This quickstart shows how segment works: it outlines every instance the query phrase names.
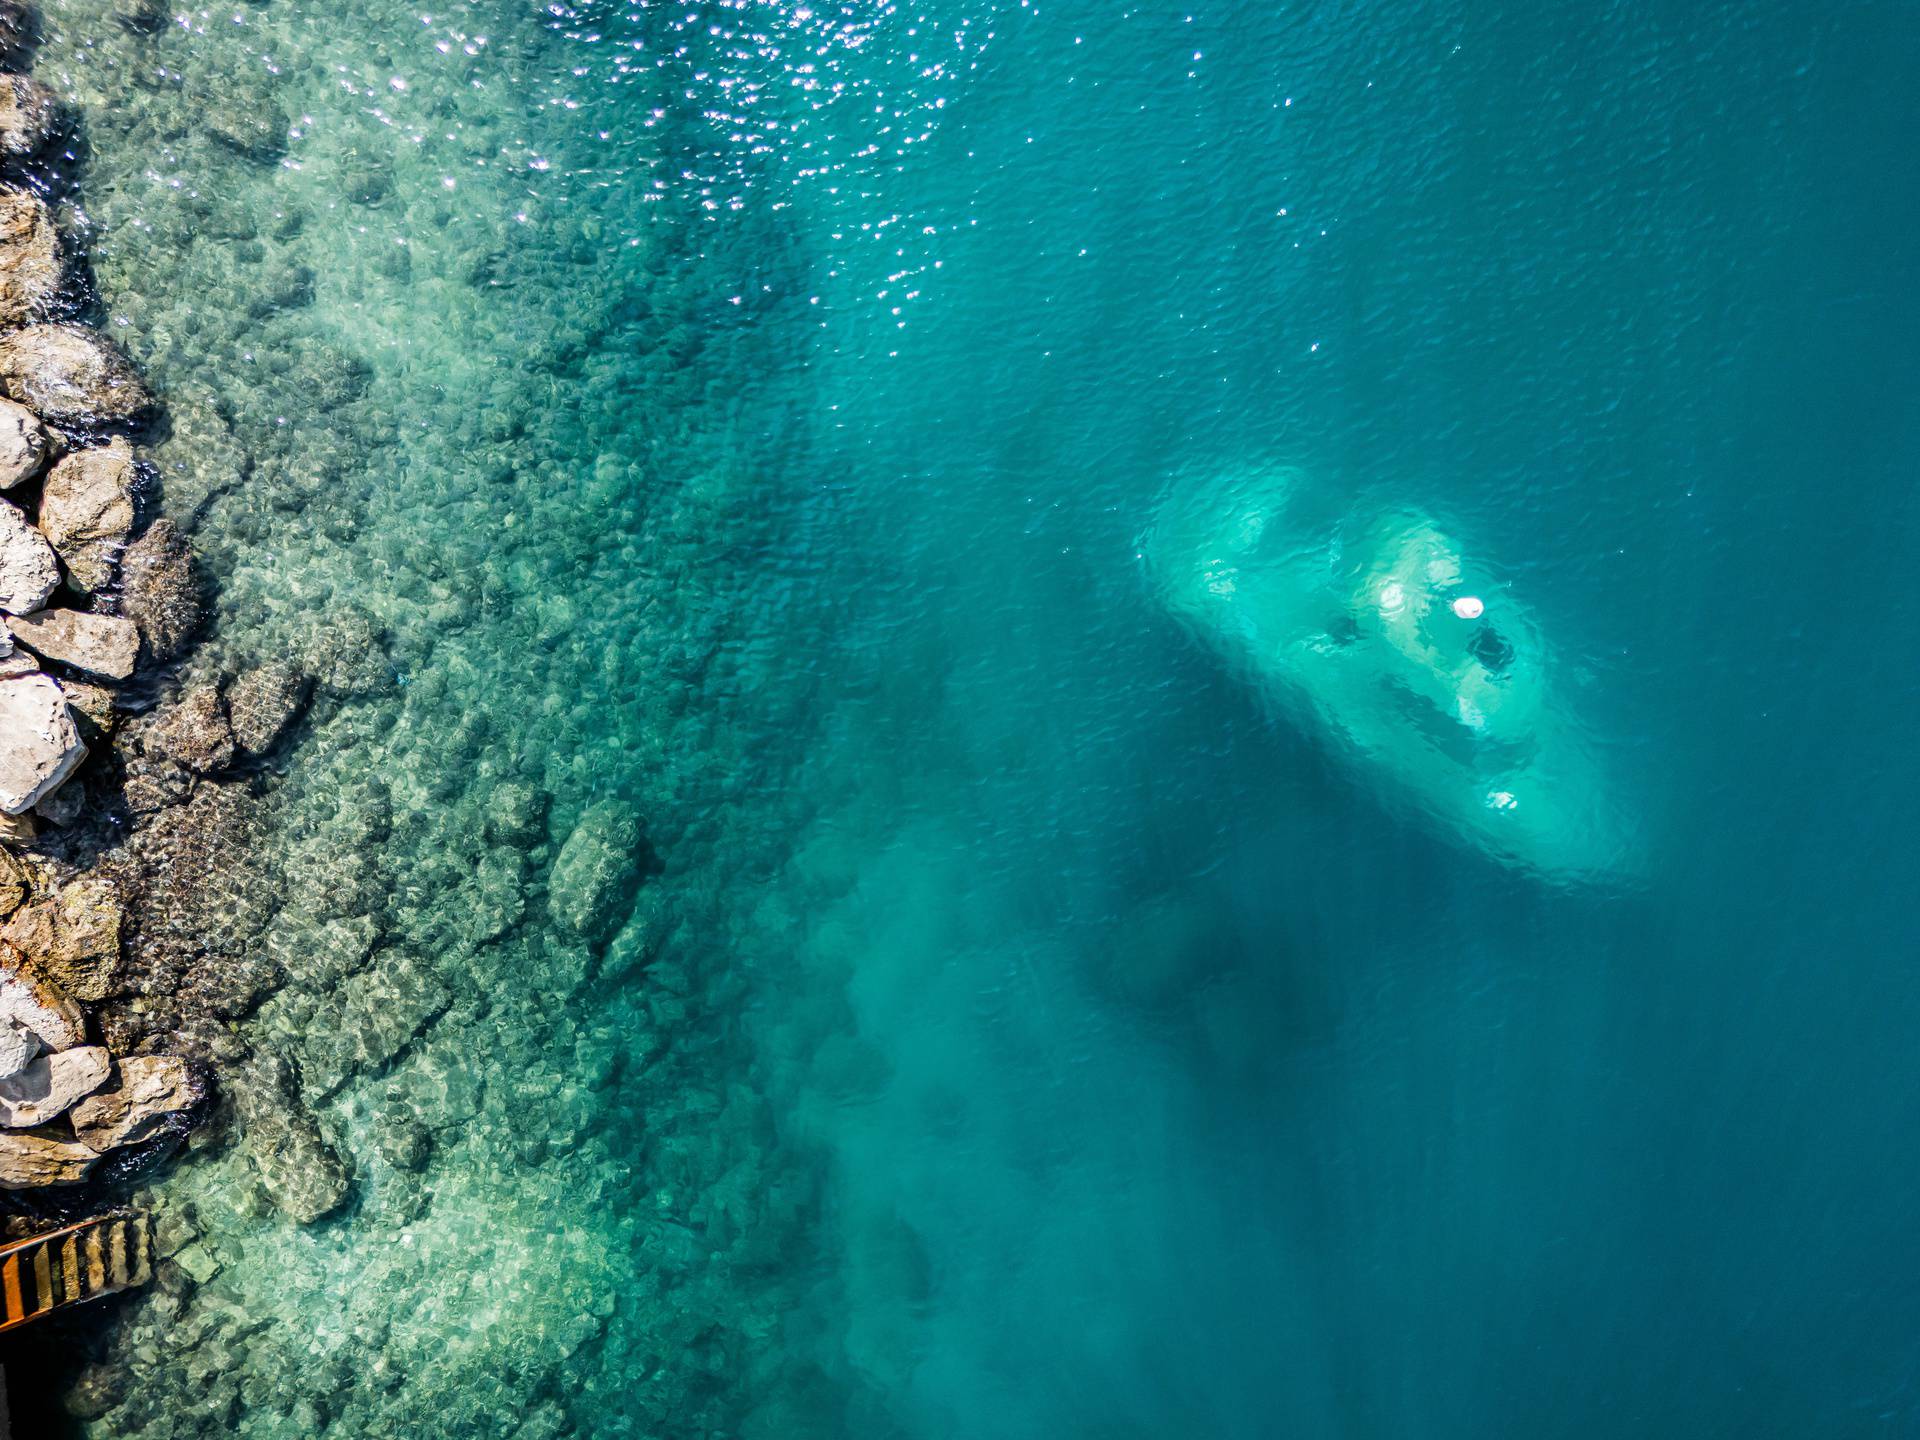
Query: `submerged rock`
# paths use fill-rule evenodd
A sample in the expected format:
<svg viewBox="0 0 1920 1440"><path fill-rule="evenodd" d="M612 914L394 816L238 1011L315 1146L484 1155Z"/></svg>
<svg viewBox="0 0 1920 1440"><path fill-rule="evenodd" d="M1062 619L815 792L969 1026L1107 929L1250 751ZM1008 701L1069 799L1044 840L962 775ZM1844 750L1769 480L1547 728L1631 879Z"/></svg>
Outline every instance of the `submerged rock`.
<svg viewBox="0 0 1920 1440"><path fill-rule="evenodd" d="M30 191L0 188L0 324L11 326L26 323L43 315L59 289L62 271L59 240L51 213L45 203Z"/></svg>
<svg viewBox="0 0 1920 1440"><path fill-rule="evenodd" d="M45 675L38 673L0 680L0 812L18 816L58 788L85 759L87 752L58 684Z"/></svg>
<svg viewBox="0 0 1920 1440"><path fill-rule="evenodd" d="M326 1140L313 1117L302 1104L292 1066L280 1056L255 1054L230 1077L232 1092L243 1122L248 1153L263 1187L276 1205L298 1223L312 1223L336 1209L350 1193L352 1174L347 1164Z"/></svg>
<svg viewBox="0 0 1920 1440"><path fill-rule="evenodd" d="M0 155L27 156L40 149L52 135L58 124L58 107L53 92L22 74L0 74Z"/></svg>
<svg viewBox="0 0 1920 1440"><path fill-rule="evenodd" d="M0 65L22 64L38 39L39 31L38 15L33 5L23 0L0 0Z"/></svg>
<svg viewBox="0 0 1920 1440"><path fill-rule="evenodd" d="M0 1127L23 1128L49 1123L105 1083L112 1064L108 1051L100 1046L81 1046L41 1057L14 1075L0 1080Z"/></svg>
<svg viewBox="0 0 1920 1440"><path fill-rule="evenodd" d="M134 622L124 617L67 610L41 610L31 614L5 616L5 626L15 640L42 657L107 679L122 680L132 677L138 658L140 635Z"/></svg>
<svg viewBox="0 0 1920 1440"><path fill-rule="evenodd" d="M99 1155L88 1147L59 1135L27 1130L23 1131L0 1131L0 1189L17 1190L80 1183L99 1161Z"/></svg>
<svg viewBox="0 0 1920 1440"><path fill-rule="evenodd" d="M0 610L20 614L36 610L45 604L59 583L59 571L54 552L43 535L30 524L21 510L10 502L0 499Z"/></svg>
<svg viewBox="0 0 1920 1440"><path fill-rule="evenodd" d="M0 400L0 489L11 489L37 475L44 464L51 447L48 433L38 417L25 407L9 400Z"/></svg>
<svg viewBox="0 0 1920 1440"><path fill-rule="evenodd" d="M85 1039L85 1018L79 1006L52 984L31 971L20 952L10 944L0 940L0 1024L9 1023L32 1034L44 1049L63 1050L82 1044Z"/></svg>
<svg viewBox="0 0 1920 1440"><path fill-rule="evenodd" d="M36 324L0 337L0 385L8 395L55 424L125 423L139 418L152 408L152 398L130 363L110 341L85 327L68 324Z"/></svg>
<svg viewBox="0 0 1920 1440"><path fill-rule="evenodd" d="M205 621L205 603L187 542L170 522L163 519L156 522L127 548L121 559L122 611L134 622L153 659L164 662L177 657Z"/></svg>
<svg viewBox="0 0 1920 1440"><path fill-rule="evenodd" d="M175 1118L191 1110L204 1099L204 1089L183 1058L165 1055L125 1057L118 1062L118 1080L112 1089L93 1094L72 1108L74 1134L89 1148L99 1153L152 1139L174 1127Z"/></svg>
<svg viewBox="0 0 1920 1440"><path fill-rule="evenodd" d="M115 437L108 445L75 451L58 461L47 475L37 516L39 528L65 567L69 585L86 594L108 585L133 527L134 456L125 437Z"/></svg>
<svg viewBox="0 0 1920 1440"><path fill-rule="evenodd" d="M219 771L232 763L235 755L234 738L225 708L216 689L211 685L195 687L165 713L143 739L144 748L202 775Z"/></svg>
<svg viewBox="0 0 1920 1440"><path fill-rule="evenodd" d="M589 808L578 821L553 864L549 882L549 908L555 919L585 939L598 939L607 934L632 905L639 881L640 820L634 809L618 800L605 800Z"/></svg>
<svg viewBox="0 0 1920 1440"><path fill-rule="evenodd" d="M228 714L234 741L242 751L255 756L266 754L304 709L313 687L309 677L289 664L273 661L246 672L228 685L226 694Z"/></svg>

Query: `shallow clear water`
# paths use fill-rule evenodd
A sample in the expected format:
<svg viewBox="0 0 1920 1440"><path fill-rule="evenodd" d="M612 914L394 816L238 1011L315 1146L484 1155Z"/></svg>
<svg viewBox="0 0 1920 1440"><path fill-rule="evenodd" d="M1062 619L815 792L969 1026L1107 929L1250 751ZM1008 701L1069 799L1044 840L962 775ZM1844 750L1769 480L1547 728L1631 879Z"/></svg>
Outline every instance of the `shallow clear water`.
<svg viewBox="0 0 1920 1440"><path fill-rule="evenodd" d="M267 803L280 946L307 954L343 919L379 936L357 975L304 971L244 1026L300 1062L309 1098L360 1169L349 1213L302 1231L260 1200L243 1145L189 1158L159 1192L191 1213L219 1273L121 1355L137 1383L89 1434L1097 1436L1864 1435L1912 1431L1919 1294L1902 1273L1914 1212L1913 664L1915 201L1907 174L1920 41L1897 8L1667 8L977 5L235 7L141 38L79 0L55 1L37 68L86 108L90 151L79 181L103 308L169 394L174 427L155 455L223 585L204 671L263 655L348 603L380 630L388 678L311 729ZM1207 649L1155 596L1142 539L1170 487L1258 464L1292 466L1331 496L1433 514L1526 600L1645 859L1633 877L1562 884L1470 845ZM548 908L549 870L583 813L613 798L645 813L647 881L616 939L583 943ZM265 164L205 139L204 96L279 103L296 135ZM364 994L409 996L419 1027L390 1052L352 1034ZM424 1171L393 1163L380 1137L404 1119L434 1136Z"/></svg>

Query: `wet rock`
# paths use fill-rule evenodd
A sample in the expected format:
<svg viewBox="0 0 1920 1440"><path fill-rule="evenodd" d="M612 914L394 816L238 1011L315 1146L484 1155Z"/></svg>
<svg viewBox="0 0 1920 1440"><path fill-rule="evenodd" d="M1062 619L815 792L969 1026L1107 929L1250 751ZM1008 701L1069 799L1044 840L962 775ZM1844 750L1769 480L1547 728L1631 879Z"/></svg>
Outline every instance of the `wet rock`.
<svg viewBox="0 0 1920 1440"><path fill-rule="evenodd" d="M41 1048L37 1039L30 1032L10 1021L0 1023L0 1078L15 1075L32 1063Z"/></svg>
<svg viewBox="0 0 1920 1440"><path fill-rule="evenodd" d="M167 27L171 19L171 12L164 0L113 0L112 9L113 17L120 26L133 34L152 35Z"/></svg>
<svg viewBox="0 0 1920 1440"><path fill-rule="evenodd" d="M112 1063L107 1050L99 1046L83 1046L40 1057L14 1075L0 1080L0 1127L25 1128L49 1123L106 1082Z"/></svg>
<svg viewBox="0 0 1920 1440"><path fill-rule="evenodd" d="M70 710L74 713L82 738L91 744L112 733L118 716L115 708L113 691L103 686L67 677L60 684Z"/></svg>
<svg viewBox="0 0 1920 1440"><path fill-rule="evenodd" d="M15 640L46 660L57 662L105 679L122 680L132 677L138 658L140 635L134 621L124 617L67 610L41 610L31 614L5 616L5 625Z"/></svg>
<svg viewBox="0 0 1920 1440"><path fill-rule="evenodd" d="M83 1144L98 1153L149 1140L177 1127L178 1118L192 1110L205 1097L203 1088L185 1060L177 1056L136 1056L119 1059L117 1080L110 1089L91 1095L74 1106L71 1117L74 1133Z"/></svg>
<svg viewBox="0 0 1920 1440"><path fill-rule="evenodd" d="M23 406L9 400L0 400L0 489L11 489L39 473L51 449L50 436L37 416Z"/></svg>
<svg viewBox="0 0 1920 1440"><path fill-rule="evenodd" d="M273 164L284 154L291 126L288 116L266 92L264 84L250 74L219 85L201 115L208 133L216 140L246 158L262 164Z"/></svg>
<svg viewBox="0 0 1920 1440"><path fill-rule="evenodd" d="M225 694L233 738L240 750L255 756L267 754L305 707L313 686L308 676L285 662L269 662L245 673L230 683Z"/></svg>
<svg viewBox="0 0 1920 1440"><path fill-rule="evenodd" d="M213 685L202 685L187 692L178 703L163 712L158 723L146 732L142 743L150 753L155 752L199 774L211 774L228 767L235 757L235 742L224 703Z"/></svg>
<svg viewBox="0 0 1920 1440"><path fill-rule="evenodd" d="M545 839L547 796L524 781L507 780L492 786L485 803L485 835L493 843L518 849L530 848Z"/></svg>
<svg viewBox="0 0 1920 1440"><path fill-rule="evenodd" d="M296 1076L287 1061L278 1056L257 1054L230 1073L229 1081L244 1127L247 1150L263 1188L278 1207L299 1223L312 1223L336 1209L350 1193L352 1174L346 1163L322 1135L318 1124L300 1101Z"/></svg>
<svg viewBox="0 0 1920 1440"><path fill-rule="evenodd" d="M553 864L549 882L549 908L555 919L585 939L598 939L607 934L632 905L640 881L639 852L642 837L639 816L628 804L608 799L591 807L581 816Z"/></svg>
<svg viewBox="0 0 1920 1440"><path fill-rule="evenodd" d="M87 810L84 785L74 783L64 785L36 803L31 813L57 827L68 827L79 821Z"/></svg>
<svg viewBox="0 0 1920 1440"><path fill-rule="evenodd" d="M192 773L162 756L135 756L126 761L122 796L129 809L138 815L151 815L169 807L185 803L193 793Z"/></svg>
<svg viewBox="0 0 1920 1440"><path fill-rule="evenodd" d="M59 460L47 475L37 516L38 527L65 567L68 583L76 590L89 594L109 584L133 526L134 456L126 438L116 436L108 445L78 450Z"/></svg>
<svg viewBox="0 0 1920 1440"><path fill-rule="evenodd" d="M134 621L153 659L162 662L178 657L206 619L205 601L187 543L170 522L163 519L156 522L126 549L121 560L122 612Z"/></svg>
<svg viewBox="0 0 1920 1440"><path fill-rule="evenodd" d="M304 657L304 667L323 689L340 696L369 696L384 692L393 685L393 671L385 651L378 625L362 611L347 605L331 610L324 621L309 634Z"/></svg>
<svg viewBox="0 0 1920 1440"><path fill-rule="evenodd" d="M0 0L0 65L16 65L24 69L24 62L39 38L38 14L33 5L21 0Z"/></svg>
<svg viewBox="0 0 1920 1440"><path fill-rule="evenodd" d="M430 1158L433 1146L432 1134L415 1119L403 1112L380 1114L373 1133L374 1147L388 1164L399 1170L416 1172L424 1168Z"/></svg>
<svg viewBox="0 0 1920 1440"><path fill-rule="evenodd" d="M131 1377L129 1370L123 1364L100 1362L85 1367L68 1388L62 1400L63 1407L70 1416L82 1420L96 1420L106 1415L119 1406L126 1397Z"/></svg>
<svg viewBox="0 0 1920 1440"><path fill-rule="evenodd" d="M22 325L43 315L57 294L61 280L60 246L52 215L45 203L30 191L0 188L0 325Z"/></svg>
<svg viewBox="0 0 1920 1440"><path fill-rule="evenodd" d="M0 155L19 157L33 154L43 146L58 127L58 107L53 93L22 74L0 75Z"/></svg>
<svg viewBox="0 0 1920 1440"><path fill-rule="evenodd" d="M0 337L0 385L8 395L53 424L79 425L123 423L139 419L152 408L152 397L125 357L109 340L84 327L68 324L36 324Z"/></svg>
<svg viewBox="0 0 1920 1440"><path fill-rule="evenodd" d="M21 510L8 501L0 500L0 609L18 614L37 610L44 605L59 583L58 564L53 551L43 535L30 524Z"/></svg>
<svg viewBox="0 0 1920 1440"><path fill-rule="evenodd" d="M56 790L85 759L87 752L58 684L45 675L35 674L0 680L0 811L16 817Z"/></svg>
<svg viewBox="0 0 1920 1440"><path fill-rule="evenodd" d="M25 1130L21 1131L0 1131L0 1189L17 1190L81 1183L99 1160L97 1152L60 1135Z"/></svg>
<svg viewBox="0 0 1920 1440"><path fill-rule="evenodd" d="M26 957L31 968L76 1000L92 1003L105 999L114 989L121 957L124 908L118 885L106 876L88 875L67 884L56 893L24 904L0 928L0 936Z"/></svg>
<svg viewBox="0 0 1920 1440"><path fill-rule="evenodd" d="M64 1050L85 1043L85 1018L78 1005L29 968L19 950L0 940L0 1023L10 1023L31 1033L45 1050Z"/></svg>

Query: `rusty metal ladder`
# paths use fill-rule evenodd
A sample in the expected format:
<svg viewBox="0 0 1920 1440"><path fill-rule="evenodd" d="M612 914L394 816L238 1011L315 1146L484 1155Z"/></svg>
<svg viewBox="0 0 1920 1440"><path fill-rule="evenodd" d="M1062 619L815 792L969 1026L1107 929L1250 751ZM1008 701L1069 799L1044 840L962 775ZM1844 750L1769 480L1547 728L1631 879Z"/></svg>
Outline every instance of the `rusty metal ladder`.
<svg viewBox="0 0 1920 1440"><path fill-rule="evenodd" d="M29 1238L0 1243L0 1334L58 1309L69 1307L146 1284L152 1273L151 1223L143 1212L113 1212Z"/></svg>

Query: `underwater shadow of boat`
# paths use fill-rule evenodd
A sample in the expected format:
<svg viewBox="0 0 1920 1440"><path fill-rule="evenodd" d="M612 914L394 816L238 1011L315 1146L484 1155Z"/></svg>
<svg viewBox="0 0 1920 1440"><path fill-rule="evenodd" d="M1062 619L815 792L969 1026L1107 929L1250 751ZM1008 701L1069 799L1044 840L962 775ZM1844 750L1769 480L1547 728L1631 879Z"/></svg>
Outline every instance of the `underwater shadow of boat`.
<svg viewBox="0 0 1920 1440"><path fill-rule="evenodd" d="M1240 677L1329 741L1358 768L1389 777L1389 789L1443 828L1501 861L1558 882L1597 883L1630 881L1638 869L1627 818L1610 793L1598 743L1568 704L1561 666L1525 607L1497 577L1470 559L1431 518L1415 510L1360 501L1343 509L1317 496L1292 469L1271 466L1179 481L1163 499L1142 547L1160 601Z"/></svg>

